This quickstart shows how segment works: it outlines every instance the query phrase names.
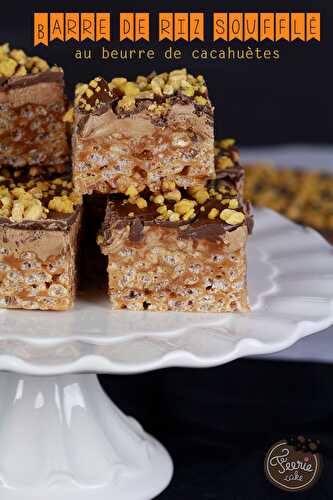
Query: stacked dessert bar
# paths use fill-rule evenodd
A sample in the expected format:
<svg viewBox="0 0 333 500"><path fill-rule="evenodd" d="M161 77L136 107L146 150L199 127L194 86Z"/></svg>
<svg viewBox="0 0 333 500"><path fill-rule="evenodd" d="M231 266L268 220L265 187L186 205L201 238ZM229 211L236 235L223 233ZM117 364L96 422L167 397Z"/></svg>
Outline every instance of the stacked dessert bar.
<svg viewBox="0 0 333 500"><path fill-rule="evenodd" d="M68 157L68 143L63 118L65 107L63 72L59 67L51 67L39 57L29 57L21 50L10 49L9 44L0 46L0 307L9 308L56 310L64 310L71 307L75 296L77 243L81 217L81 197L74 192L70 176L66 172Z"/></svg>
<svg viewBox="0 0 333 500"><path fill-rule="evenodd" d="M73 146L73 179L76 190L82 195L97 192L108 195L105 219L97 241L108 260L109 294L112 309L168 311L206 311L219 312L248 310L246 278L246 243L252 224L249 206L243 199L243 186L244 172L239 163L239 157L233 140L221 141L214 161L213 108L209 98L206 84L202 76L194 77L182 69L147 77L139 76L133 82L123 78L115 78L109 82L100 77L77 87L74 113Z"/></svg>

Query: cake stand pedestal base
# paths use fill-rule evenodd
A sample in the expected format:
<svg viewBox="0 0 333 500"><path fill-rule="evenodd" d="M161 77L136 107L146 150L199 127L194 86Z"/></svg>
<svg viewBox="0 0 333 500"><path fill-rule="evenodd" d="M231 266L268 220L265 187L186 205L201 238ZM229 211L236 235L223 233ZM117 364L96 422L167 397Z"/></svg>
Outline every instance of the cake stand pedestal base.
<svg viewBox="0 0 333 500"><path fill-rule="evenodd" d="M87 374L40 377L3 373L0 378L0 500L150 500L160 493L169 483L173 472L172 462L166 450L154 439L133 419L124 415L106 396L99 383L96 375Z"/></svg>

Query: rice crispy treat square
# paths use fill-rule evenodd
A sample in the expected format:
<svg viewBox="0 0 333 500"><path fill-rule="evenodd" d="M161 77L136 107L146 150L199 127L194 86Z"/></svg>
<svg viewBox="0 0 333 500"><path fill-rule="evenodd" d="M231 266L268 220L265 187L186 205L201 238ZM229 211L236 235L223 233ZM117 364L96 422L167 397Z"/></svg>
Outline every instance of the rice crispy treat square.
<svg viewBox="0 0 333 500"><path fill-rule="evenodd" d="M124 78L114 78L109 83L99 76L86 84L79 84L77 88L74 114L74 129L72 138L74 183L79 193L88 194L93 192L110 193L118 192L126 193L129 187L134 187L139 193L146 188L153 192L159 192L164 180L175 182L177 186L187 188L196 185L203 185L215 176L214 156L213 108L209 99L206 83L201 75L194 77L184 69L158 75L152 74L147 77L139 76L133 83Z"/></svg>
<svg viewBox="0 0 333 500"><path fill-rule="evenodd" d="M233 184L223 180L219 180L208 188L199 187L181 191L181 197L170 199L167 191L153 195L147 191L135 198L110 197L103 226L97 240L103 253L108 256L109 295L112 309L163 311L218 312L247 311L249 307L247 295L246 268L246 243L248 235L252 229L252 219L248 203L243 202Z"/></svg>
<svg viewBox="0 0 333 500"><path fill-rule="evenodd" d="M66 176L46 178L38 176L32 177L24 173L17 177L9 177L7 169L1 168L0 173L0 308L55 310L66 310L72 307L74 302L76 287L78 240L82 213L80 197L73 192L71 180ZM22 172L18 168L15 173Z"/></svg>

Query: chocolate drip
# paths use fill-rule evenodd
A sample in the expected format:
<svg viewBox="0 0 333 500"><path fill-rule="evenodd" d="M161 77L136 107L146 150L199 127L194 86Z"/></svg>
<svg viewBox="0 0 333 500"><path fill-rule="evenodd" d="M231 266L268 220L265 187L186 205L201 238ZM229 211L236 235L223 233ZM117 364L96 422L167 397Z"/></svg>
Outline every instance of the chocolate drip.
<svg viewBox="0 0 333 500"><path fill-rule="evenodd" d="M23 88L27 87L41 83L47 83L54 82L64 85L63 71L53 71L49 70L35 74L30 74L23 76L16 77L14 76L8 79L1 77L0 80L0 91L5 90L17 88Z"/></svg>

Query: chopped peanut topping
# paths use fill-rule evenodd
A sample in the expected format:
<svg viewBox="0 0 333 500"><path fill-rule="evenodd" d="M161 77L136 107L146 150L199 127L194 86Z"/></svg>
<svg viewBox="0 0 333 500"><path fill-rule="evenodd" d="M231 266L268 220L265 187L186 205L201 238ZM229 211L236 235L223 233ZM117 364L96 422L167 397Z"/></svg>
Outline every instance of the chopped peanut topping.
<svg viewBox="0 0 333 500"><path fill-rule="evenodd" d="M171 105L173 96L182 96L185 98L192 99L197 106L205 106L209 103L207 87L202 75L195 77L187 72L185 68L172 71L170 73L152 74L146 77L141 75L136 78L136 81L129 81L123 77L115 77L109 83L99 77L94 78L86 87L82 92L77 88L75 103L83 110L88 111L96 109L103 101L105 96L107 98L114 96L117 101L116 109L120 112L128 112L134 109L138 101L147 100L155 101L150 105L149 103L147 108L150 112L160 115L166 112ZM100 92L102 95L101 99L93 99L93 102L87 102L87 99L93 98L94 94Z"/></svg>
<svg viewBox="0 0 333 500"><path fill-rule="evenodd" d="M39 220L48 218L50 209L62 213L68 214L74 212L76 206L82 204L82 197L73 190L72 182L65 177L51 178L47 180L39 180L40 170L38 167L32 167L28 170L15 170L12 176L4 169L0 169L0 217L8 218L14 222L21 222L25 220ZM24 176L24 181L20 179Z"/></svg>
<svg viewBox="0 0 333 500"><path fill-rule="evenodd" d="M7 43L0 46L0 77L10 78L15 77L24 76L28 74L35 74L49 70L54 71L62 71L61 68L53 67L51 69L46 61L37 56L28 57L23 50L13 49L11 51L9 44Z"/></svg>

